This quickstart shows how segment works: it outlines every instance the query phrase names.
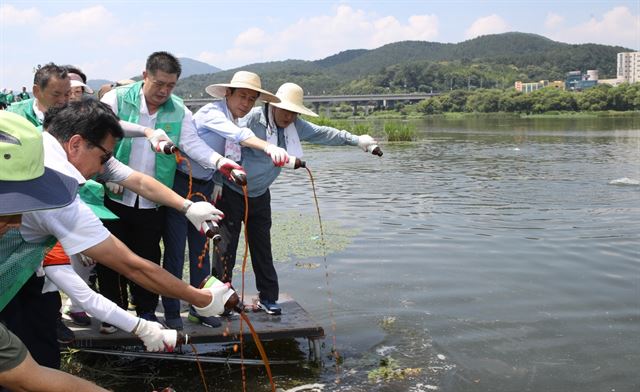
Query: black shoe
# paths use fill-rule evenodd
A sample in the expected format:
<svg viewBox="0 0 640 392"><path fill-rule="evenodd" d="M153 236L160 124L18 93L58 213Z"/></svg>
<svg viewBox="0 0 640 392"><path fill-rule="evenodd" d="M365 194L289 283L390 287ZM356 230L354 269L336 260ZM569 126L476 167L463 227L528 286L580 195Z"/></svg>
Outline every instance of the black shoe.
<svg viewBox="0 0 640 392"><path fill-rule="evenodd" d="M61 318L58 318L56 324L57 341L62 344L68 344L74 341L75 337L74 332L67 327L64 323Z"/></svg>
<svg viewBox="0 0 640 392"><path fill-rule="evenodd" d="M188 316L188 321L195 323L200 323L205 326L212 328L216 328L222 325L221 321L216 317L205 317L200 315L192 308L190 308Z"/></svg>
<svg viewBox="0 0 640 392"><path fill-rule="evenodd" d="M265 311L267 313L271 315L281 315L282 311L279 305L275 302L264 300L260 300L258 303L258 308Z"/></svg>
<svg viewBox="0 0 640 392"><path fill-rule="evenodd" d="M183 322L181 316L179 312L168 312L166 313L165 314L165 323L164 321L165 326L169 329L179 330L183 330Z"/></svg>

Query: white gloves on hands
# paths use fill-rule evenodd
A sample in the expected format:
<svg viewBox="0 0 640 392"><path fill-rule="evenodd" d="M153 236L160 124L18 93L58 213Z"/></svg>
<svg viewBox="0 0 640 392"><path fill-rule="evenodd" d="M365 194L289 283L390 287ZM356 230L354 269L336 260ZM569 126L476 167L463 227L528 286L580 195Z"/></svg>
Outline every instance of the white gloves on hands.
<svg viewBox="0 0 640 392"><path fill-rule="evenodd" d="M120 194L122 193L124 189L122 185L112 182L106 182L106 186L110 192L114 193L115 194Z"/></svg>
<svg viewBox="0 0 640 392"><path fill-rule="evenodd" d="M193 203L186 209L185 215L190 222L202 233L205 233L208 227L205 222L210 221L218 222L220 219L224 218L224 214L210 203L208 202L203 201L199 202Z"/></svg>
<svg viewBox="0 0 640 392"><path fill-rule="evenodd" d="M240 170L244 173L244 168L232 160L224 157L220 157L215 164L216 169L224 176L228 178L229 180L234 181L230 173L234 170Z"/></svg>
<svg viewBox="0 0 640 392"><path fill-rule="evenodd" d="M275 166L281 167L289 161L289 156L286 150L277 146L273 144L268 144L263 151L270 156Z"/></svg>
<svg viewBox="0 0 640 392"><path fill-rule="evenodd" d="M220 200L222 196L223 188L222 184L219 184L215 183L214 185L213 192L211 196L211 199L212 203L216 203Z"/></svg>
<svg viewBox="0 0 640 392"><path fill-rule="evenodd" d="M202 289L210 291L213 297L213 298L210 304L202 308L195 306L192 307L202 316L206 317L219 316L225 311L224 305L234 292L234 290L230 288L230 284L222 282L211 276Z"/></svg>
<svg viewBox="0 0 640 392"><path fill-rule="evenodd" d="M173 346L164 341L165 336L162 331L164 327L159 323L145 320L140 318L136 327L133 332L137 336L142 340L147 350L152 352L163 351L166 349L169 351L173 350Z"/></svg>
<svg viewBox="0 0 640 392"><path fill-rule="evenodd" d="M150 143L153 150L157 152L160 152L160 148L159 143L162 141L166 141L171 142L171 140L163 129L155 129L152 134L148 139Z"/></svg>
<svg viewBox="0 0 640 392"><path fill-rule="evenodd" d="M370 146L375 145L378 143L371 136L364 134L365 135L360 135L358 138L358 147L362 148L367 153L369 145Z"/></svg>

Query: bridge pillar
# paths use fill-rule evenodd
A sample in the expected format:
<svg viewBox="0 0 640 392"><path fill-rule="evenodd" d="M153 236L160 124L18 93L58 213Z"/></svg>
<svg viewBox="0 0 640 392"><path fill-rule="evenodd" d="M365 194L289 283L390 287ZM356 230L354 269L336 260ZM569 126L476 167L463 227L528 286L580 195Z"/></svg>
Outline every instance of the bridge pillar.
<svg viewBox="0 0 640 392"><path fill-rule="evenodd" d="M315 113L319 113L320 108L320 104L319 102L315 102L313 103L314 111Z"/></svg>
<svg viewBox="0 0 640 392"><path fill-rule="evenodd" d="M352 106L353 106L352 115L356 115L357 111L358 105L355 101Z"/></svg>

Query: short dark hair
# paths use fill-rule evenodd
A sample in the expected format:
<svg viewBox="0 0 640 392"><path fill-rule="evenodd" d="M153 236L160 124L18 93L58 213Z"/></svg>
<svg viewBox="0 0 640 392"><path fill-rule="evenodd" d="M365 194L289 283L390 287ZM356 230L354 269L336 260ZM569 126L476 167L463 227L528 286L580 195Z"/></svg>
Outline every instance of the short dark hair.
<svg viewBox="0 0 640 392"><path fill-rule="evenodd" d="M97 100L89 98L86 98L79 101L71 102L59 108L53 107L49 108L45 114L43 125L43 129L47 131L59 141L64 142L68 141L71 137L77 134L81 136L94 145L99 145L110 134L117 140L122 138L124 134L118 118L113 112L110 106Z"/></svg>
<svg viewBox="0 0 640 392"><path fill-rule="evenodd" d="M58 79L65 79L69 76L66 68L55 64L51 62L37 69L37 70L34 76L34 85L36 85L41 89L45 89L47 86L50 80L54 77Z"/></svg>
<svg viewBox="0 0 640 392"><path fill-rule="evenodd" d="M178 59L173 55L167 52L163 51L159 51L153 53L148 57L145 68L148 73L155 75L157 71L161 71L170 74L176 74L179 79L181 72L181 65Z"/></svg>

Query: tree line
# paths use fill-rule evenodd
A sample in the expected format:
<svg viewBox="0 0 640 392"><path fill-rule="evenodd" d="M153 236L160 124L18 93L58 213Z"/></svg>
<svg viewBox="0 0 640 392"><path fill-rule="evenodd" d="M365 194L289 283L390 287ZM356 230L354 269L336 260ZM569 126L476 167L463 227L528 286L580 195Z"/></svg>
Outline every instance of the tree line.
<svg viewBox="0 0 640 392"><path fill-rule="evenodd" d="M495 89L456 90L422 101L416 105L416 111L423 114L438 114L452 112L476 112L480 113L507 112L534 114L557 111L640 111L640 83L629 84L624 83L615 87L602 84L579 92L561 90L552 87L548 87L529 93L522 93L512 89L505 90Z"/></svg>

